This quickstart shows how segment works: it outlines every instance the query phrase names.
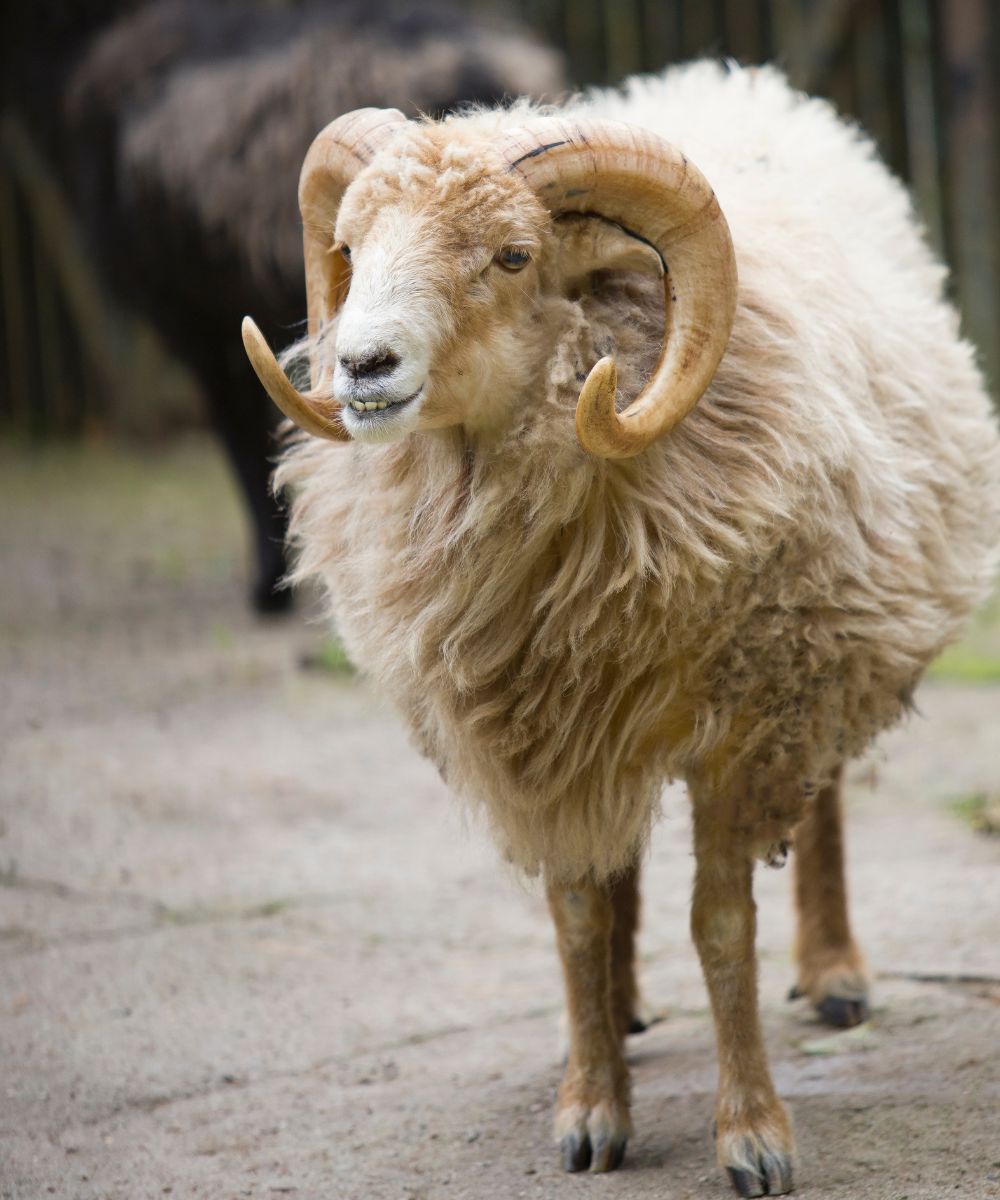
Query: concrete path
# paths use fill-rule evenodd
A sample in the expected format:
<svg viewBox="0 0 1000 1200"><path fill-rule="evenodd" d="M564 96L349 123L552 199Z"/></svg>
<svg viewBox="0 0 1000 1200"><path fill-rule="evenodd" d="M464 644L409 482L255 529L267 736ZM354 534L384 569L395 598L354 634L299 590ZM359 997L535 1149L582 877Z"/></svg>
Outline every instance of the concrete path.
<svg viewBox="0 0 1000 1200"><path fill-rule="evenodd" d="M282 624L257 624L243 609L239 517L215 451L200 442L141 459L106 451L34 460L0 450L5 517L0 544L0 1196L5 1200L132 1200L290 1196L294 1200L499 1200L520 1197L723 1198L729 1193L713 1164L710 1130L715 1062L706 998L687 932L690 843L684 795L669 792L650 856L643 948L647 992L670 1016L631 1044L637 1131L624 1170L608 1177L563 1177L549 1139L550 1111L559 1077L559 982L549 924L536 886L512 878L410 746L393 713L351 677L301 669L322 635L302 614ZM999 788L1000 687L936 683L920 692L923 717L890 736L850 777L850 868L856 925L877 976L876 1018L859 1032L830 1034L784 997L792 978L789 872L759 872L762 1001L777 1084L793 1110L800 1145L799 1194L812 1200L931 1200L1000 1197L1000 841L975 834L960 814L963 799Z"/></svg>

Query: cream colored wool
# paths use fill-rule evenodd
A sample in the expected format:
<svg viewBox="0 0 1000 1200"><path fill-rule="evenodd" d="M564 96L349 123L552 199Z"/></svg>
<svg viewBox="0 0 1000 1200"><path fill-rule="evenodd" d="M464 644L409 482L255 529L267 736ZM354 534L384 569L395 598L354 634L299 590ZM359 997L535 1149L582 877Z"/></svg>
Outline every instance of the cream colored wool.
<svg viewBox="0 0 1000 1200"><path fill-rule="evenodd" d="M747 777L745 834L759 849L786 836L816 786L903 713L922 672L988 591L997 560L1000 460L995 422L973 356L942 293L944 273L925 245L904 190L877 160L871 144L823 103L796 95L779 73L698 63L575 101L569 110L644 125L681 147L712 183L731 228L739 270L739 301L731 342L709 390L682 426L633 460L600 462L579 449L572 414L584 375L602 354L614 352L625 399L637 391L655 359L663 320L658 288L638 276L609 275L576 300L544 290L530 315L532 332L514 345L456 317L455 339L480 338L465 354L493 420L487 432L457 428L413 433L388 446L301 440L284 456L277 482L290 488L299 577L321 578L335 624L353 661L397 700L418 742L458 793L480 806L505 851L522 867L565 880L622 870L648 833L665 779ZM486 146L496 131L532 119L522 106L412 128L374 160L355 203L391 203L401 186L433 189L445 225L450 205L516 203L464 147Z"/></svg>

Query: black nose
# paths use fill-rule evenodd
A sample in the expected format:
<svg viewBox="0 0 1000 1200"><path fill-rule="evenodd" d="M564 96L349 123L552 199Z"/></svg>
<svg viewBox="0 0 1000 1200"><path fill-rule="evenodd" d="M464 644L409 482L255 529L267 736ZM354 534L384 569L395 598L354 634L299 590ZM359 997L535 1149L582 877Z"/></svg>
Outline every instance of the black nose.
<svg viewBox="0 0 1000 1200"><path fill-rule="evenodd" d="M371 377L387 374L393 370L399 363L399 357L389 350L379 349L363 359L358 359L347 356L340 356L339 361L344 370L353 378Z"/></svg>

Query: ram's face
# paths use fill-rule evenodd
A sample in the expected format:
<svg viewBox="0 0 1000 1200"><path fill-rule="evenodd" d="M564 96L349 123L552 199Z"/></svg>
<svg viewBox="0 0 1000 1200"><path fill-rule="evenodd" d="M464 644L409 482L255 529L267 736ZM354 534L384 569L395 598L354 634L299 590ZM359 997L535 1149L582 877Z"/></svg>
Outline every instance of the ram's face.
<svg viewBox="0 0 1000 1200"><path fill-rule="evenodd" d="M335 120L314 140L300 178L311 341L312 389L300 393L285 376L251 319L244 319L243 340L257 373L277 405L304 431L332 441L394 439L414 429L463 425L472 430L495 428L522 414L553 351L569 309L549 299L579 294L595 270L648 270L661 278L670 334L645 385L624 411L619 411L616 367L607 354L583 377L575 412L575 429L582 448L602 458L630 458L673 429L703 394L725 349L737 302L735 259L727 225L708 183L682 153L643 128L551 115L514 126L501 112L436 125L411 124L396 110L360 109Z"/></svg>
<svg viewBox="0 0 1000 1200"><path fill-rule="evenodd" d="M358 440L385 441L411 431L453 425L485 427L503 419L502 399L535 368L540 293L550 280L555 245L552 220L522 181L504 176L503 165L466 147L436 147L430 129L405 152L362 174L346 191L335 226L335 250L350 263L349 288L335 328L334 385L346 430Z"/></svg>

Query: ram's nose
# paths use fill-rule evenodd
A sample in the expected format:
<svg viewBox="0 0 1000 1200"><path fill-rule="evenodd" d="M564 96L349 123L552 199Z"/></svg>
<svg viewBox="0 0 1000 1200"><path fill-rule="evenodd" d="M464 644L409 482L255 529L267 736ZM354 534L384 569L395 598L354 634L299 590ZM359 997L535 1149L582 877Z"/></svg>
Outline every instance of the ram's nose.
<svg viewBox="0 0 1000 1200"><path fill-rule="evenodd" d="M339 357L339 364L352 379L372 379L390 374L400 362L399 356L390 349L381 347L373 351L357 355L343 353Z"/></svg>

